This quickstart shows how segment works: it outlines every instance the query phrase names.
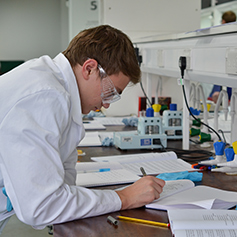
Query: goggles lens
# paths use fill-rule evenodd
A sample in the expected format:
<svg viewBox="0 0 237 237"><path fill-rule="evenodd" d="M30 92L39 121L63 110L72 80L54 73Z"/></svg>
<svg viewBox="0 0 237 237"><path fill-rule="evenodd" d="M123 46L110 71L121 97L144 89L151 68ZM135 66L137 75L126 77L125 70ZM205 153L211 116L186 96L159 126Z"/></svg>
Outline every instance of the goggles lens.
<svg viewBox="0 0 237 237"><path fill-rule="evenodd" d="M102 101L105 105L105 103L110 104L119 100L121 97L117 91L112 81L101 66L98 63L98 68L100 73L101 81L101 95Z"/></svg>

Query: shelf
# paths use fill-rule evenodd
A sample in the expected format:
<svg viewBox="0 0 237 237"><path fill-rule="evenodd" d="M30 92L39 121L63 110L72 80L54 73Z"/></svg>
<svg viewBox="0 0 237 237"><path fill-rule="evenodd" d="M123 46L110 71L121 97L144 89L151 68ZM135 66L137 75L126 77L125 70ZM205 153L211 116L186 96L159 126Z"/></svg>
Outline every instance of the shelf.
<svg viewBox="0 0 237 237"><path fill-rule="evenodd" d="M178 78L180 75L180 70L178 65L179 57L182 56L186 56L188 61L188 66L185 74L185 78L193 81L197 81L228 86L231 87L237 87L237 83L235 81L237 78L237 23L223 25L206 29L197 30L192 32L177 35L154 37L150 37L150 40L157 40L152 42L147 38L142 42L136 44L139 49L143 59L141 70L144 72L164 76Z"/></svg>
<svg viewBox="0 0 237 237"><path fill-rule="evenodd" d="M198 30L182 34L178 34L167 36L154 36L141 39L136 42L136 46L138 47L143 60L141 67L142 72L151 75L157 75L177 79L181 77L180 69L178 64L180 56L185 56L187 60L187 68L184 75L184 84L186 88L186 94L188 97L191 81L201 82L226 86L234 88L237 88L237 22L204 29ZM183 101L183 149L189 149L189 113ZM148 76L147 79L147 96L151 98L152 77Z"/></svg>

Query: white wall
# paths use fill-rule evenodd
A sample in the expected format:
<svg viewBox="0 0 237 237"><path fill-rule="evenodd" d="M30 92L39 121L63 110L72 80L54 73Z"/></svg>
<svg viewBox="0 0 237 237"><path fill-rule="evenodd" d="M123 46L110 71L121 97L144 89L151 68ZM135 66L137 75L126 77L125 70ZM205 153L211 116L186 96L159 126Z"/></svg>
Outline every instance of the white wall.
<svg viewBox="0 0 237 237"><path fill-rule="evenodd" d="M152 30L151 26L157 25L155 33L161 33L179 30L192 30L198 28L199 24L198 16L200 12L199 0L186 2L190 8L193 1L194 5L191 12L184 5L185 0L159 0L158 9L152 9L152 13L155 17L153 22L151 12L147 9L141 12L136 11L138 1L124 0L65 0L0 0L0 60L26 60L46 54L53 57L66 48L71 38L81 30L98 24L97 16L102 23L102 18L101 14L106 10L106 18L103 22L110 24L109 17L113 17L110 22L116 25L114 26L126 31L130 29L126 28L133 23L137 30L141 25L141 21L137 22L135 18L148 19L149 21L144 21L142 25L143 29L147 26L150 34ZM138 107L138 96L143 96L140 85L125 89L121 101L111 105L111 108L106 112L110 115L124 115L132 113L137 113ZM163 84L163 95L168 96L172 95L174 101L179 100L174 94L176 81L165 78ZM139 2L148 5L146 1L139 0ZM156 0L150 0L150 4L155 4ZM179 25L181 28L174 27L174 24ZM104 3L103 8L98 3ZM69 9L65 5L68 1ZM146 88L146 81L143 80L144 85ZM99 7L94 9L95 4ZM73 2L72 8L69 7ZM134 6L131 2L136 3ZM73 12L72 16L69 11ZM183 24L179 23L183 20ZM71 28L73 22L73 30ZM156 78L154 82L156 86ZM128 106L127 100L130 102Z"/></svg>
<svg viewBox="0 0 237 237"><path fill-rule="evenodd" d="M151 35L158 35L190 31L195 30L200 28L200 20L201 0L195 0L190 1L184 0L138 0L97 0L100 5L99 10L99 19L101 24L109 24L123 31L135 42L139 38L145 38ZM124 92L120 101L113 104L105 111L106 115L120 115L137 114L138 110L138 96L144 96L139 84L131 88L127 88ZM163 78L163 88L161 96L168 96L172 98L172 102L177 103L179 110L182 106L182 92L176 81L172 78ZM153 80L152 95L154 97L157 79L154 75ZM147 92L146 81L146 74L142 74L142 81L146 92ZM76 0L70 0L74 6L76 5ZM70 17L77 19L81 16L75 15ZM71 21L72 25L72 29L78 25L73 26L75 21ZM89 9L87 5L87 10Z"/></svg>
<svg viewBox="0 0 237 237"><path fill-rule="evenodd" d="M184 32L200 28L200 16L201 0L195 0L190 1L186 0L111 0L69 0L69 19L70 38L72 38L78 31L101 24L108 24L117 28L124 32L133 40L144 36L148 36L156 34L162 34Z"/></svg>
<svg viewBox="0 0 237 237"><path fill-rule="evenodd" d="M8 1L4 0L0 0L0 54L0 60L26 60L46 54L53 57L65 48L66 43L68 44L67 20L68 16L65 0L42 0L38 1L26 0L12 0Z"/></svg>
<svg viewBox="0 0 237 237"><path fill-rule="evenodd" d="M85 28L89 28L94 27L99 25L99 18L100 0L68 0L69 10L69 36L70 40L81 31L85 29Z"/></svg>
<svg viewBox="0 0 237 237"><path fill-rule="evenodd" d="M136 0L101 0L101 11L102 9L101 18L101 23L105 24L109 24L123 31L133 40L141 37L159 34L178 33L198 29L200 25L200 17L201 1L199 0Z"/></svg>
<svg viewBox="0 0 237 237"><path fill-rule="evenodd" d="M69 16L68 1L66 0L60 0L60 10L61 10L60 14L61 36L61 44L60 51L62 51L67 48L68 45L70 40L69 37Z"/></svg>

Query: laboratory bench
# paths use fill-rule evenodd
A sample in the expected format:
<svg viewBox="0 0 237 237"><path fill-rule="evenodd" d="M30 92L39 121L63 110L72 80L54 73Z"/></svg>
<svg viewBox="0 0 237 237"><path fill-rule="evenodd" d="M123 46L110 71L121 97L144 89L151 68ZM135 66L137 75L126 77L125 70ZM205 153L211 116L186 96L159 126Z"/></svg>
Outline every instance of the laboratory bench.
<svg viewBox="0 0 237 237"><path fill-rule="evenodd" d="M115 218L120 215L136 218L167 223L168 219L167 212L158 210L148 209L141 207L141 208L119 211L99 216L77 220L54 225L54 237L73 237L86 236L101 237L112 236L127 237L140 236L138 237L154 236L171 237L172 235L170 229L163 227L159 227L131 222L123 221L119 221L117 227L107 222L107 218L109 215ZM232 175L228 175L221 173L217 173L209 171L203 171L203 178L201 182L196 182L195 185L205 185L230 191L237 191L237 176ZM161 150L121 150L114 147L79 147L85 152L85 156L79 156L78 161L85 162L91 161L89 157L112 155L130 154L148 152L158 152ZM167 148L169 146L180 149L182 146L182 140L173 140L168 142ZM100 187L100 189L115 189L125 186L123 185L115 185L113 186L108 186ZM105 130L117 131L121 131L121 130L121 126L116 127L112 126ZM200 149L200 146L195 145L190 148L195 150ZM128 129L124 126L122 130L126 130Z"/></svg>

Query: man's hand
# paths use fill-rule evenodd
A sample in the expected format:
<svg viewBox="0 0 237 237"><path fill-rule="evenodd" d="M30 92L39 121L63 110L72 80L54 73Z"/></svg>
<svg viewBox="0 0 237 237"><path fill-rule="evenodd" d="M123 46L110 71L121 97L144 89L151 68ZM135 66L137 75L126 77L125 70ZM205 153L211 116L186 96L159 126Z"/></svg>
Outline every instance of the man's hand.
<svg viewBox="0 0 237 237"><path fill-rule="evenodd" d="M165 181L162 180L152 176L145 176L134 183L130 186L122 190L116 191L120 198L122 202L122 205L121 210L130 209L140 207L145 205L160 197L160 194L163 190L164 184L165 186Z"/></svg>

